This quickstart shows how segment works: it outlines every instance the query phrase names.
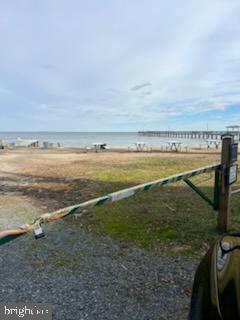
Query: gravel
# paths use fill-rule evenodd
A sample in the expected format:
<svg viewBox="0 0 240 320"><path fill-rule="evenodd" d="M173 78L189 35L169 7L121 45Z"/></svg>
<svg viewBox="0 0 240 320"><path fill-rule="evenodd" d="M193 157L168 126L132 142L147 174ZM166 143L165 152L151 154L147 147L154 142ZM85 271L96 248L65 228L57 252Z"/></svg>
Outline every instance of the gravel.
<svg viewBox="0 0 240 320"><path fill-rule="evenodd" d="M96 236L64 221L59 221L45 227L46 237L36 241L31 235L14 241L2 246L0 259L1 267L0 280L1 284L0 293L0 303L50 303L53 307L53 319L66 320L79 320L83 319L96 320L116 320L134 319L141 320L186 319L190 301L190 293L194 274L198 261L187 259L183 256L171 257L164 254L154 254L135 247L130 247L105 237Z"/></svg>

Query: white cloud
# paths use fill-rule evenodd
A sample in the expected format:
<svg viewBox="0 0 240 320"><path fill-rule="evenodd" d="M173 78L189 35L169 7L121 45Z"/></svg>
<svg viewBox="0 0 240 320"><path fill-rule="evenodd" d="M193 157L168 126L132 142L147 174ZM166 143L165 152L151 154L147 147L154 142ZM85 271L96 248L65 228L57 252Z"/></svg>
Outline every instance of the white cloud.
<svg viewBox="0 0 240 320"><path fill-rule="evenodd" d="M136 91L146 87L151 86L151 83L147 82L144 83L136 85L131 88L132 91Z"/></svg>
<svg viewBox="0 0 240 320"><path fill-rule="evenodd" d="M89 130L101 130L104 120L109 128L121 129L121 123L125 122L125 128L137 128L145 122L150 124L158 122L160 127L169 119L214 111L219 112L230 110L232 105L240 103L239 83L240 65L240 2L233 0L204 0L184 1L132 0L105 1L105 5L98 1L85 2L74 0L67 1L44 0L37 4L29 0L20 1L2 2L0 6L0 38L2 46L0 53L0 103L10 122L13 112L17 114L19 109L28 111L26 122L31 130L35 123L30 121L33 117L41 120L37 125L50 126L54 129L61 129L61 125L65 128L71 130L73 125L88 126ZM19 129L23 120L22 117L19 121Z"/></svg>

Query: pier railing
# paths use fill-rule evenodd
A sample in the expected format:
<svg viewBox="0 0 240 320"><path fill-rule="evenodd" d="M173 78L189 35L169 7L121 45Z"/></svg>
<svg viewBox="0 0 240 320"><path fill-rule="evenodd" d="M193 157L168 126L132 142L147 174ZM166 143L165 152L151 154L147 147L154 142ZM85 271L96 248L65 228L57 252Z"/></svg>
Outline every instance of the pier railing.
<svg viewBox="0 0 240 320"><path fill-rule="evenodd" d="M144 136L158 137L162 137L167 138L165 137L173 138L194 139L202 139L221 140L222 135L226 134L226 131L182 131L172 130L168 130L166 131L139 131L138 134ZM240 132L238 131L228 131L227 134L230 134L234 136L235 140L240 141Z"/></svg>

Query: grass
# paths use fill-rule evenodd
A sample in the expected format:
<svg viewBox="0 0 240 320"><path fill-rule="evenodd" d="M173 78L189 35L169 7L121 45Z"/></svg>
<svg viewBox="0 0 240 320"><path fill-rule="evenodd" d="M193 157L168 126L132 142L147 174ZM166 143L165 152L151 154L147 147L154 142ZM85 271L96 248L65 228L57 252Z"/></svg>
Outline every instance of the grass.
<svg viewBox="0 0 240 320"><path fill-rule="evenodd" d="M205 158L183 158L185 157L177 158L161 158L157 157L149 158L143 158L137 159L133 162L129 163L125 163L120 165L115 165L111 167L108 167L107 164L101 166L100 168L95 166L95 171L91 170L91 174L90 176L97 180L104 181L120 183L129 183L133 184L140 183L157 179L161 177L165 177L180 172L185 171L213 163L209 160L211 159L218 161L216 157Z"/></svg>
<svg viewBox="0 0 240 320"><path fill-rule="evenodd" d="M219 235L216 229L216 212L183 182L179 182L139 193L132 197L112 204L107 204L93 209L90 213L79 220L68 218L65 222L82 226L91 232L98 235L106 235L122 243L146 248L151 252L160 252L165 251L171 254L180 254L198 253L204 251L208 244ZM199 155L135 153L101 153L97 154L73 154L69 159L61 158L57 155L53 162L46 166L45 157L35 167L25 163L26 168L24 174L33 179L34 185L31 181L31 199L47 206L49 211L102 196L108 193L149 181L219 162L220 155L203 154ZM210 173L190 179L210 197L212 197L214 174ZM232 230L238 230L240 223L240 209L239 194L233 196L232 207L233 222ZM55 256L54 264L61 266L69 263L69 257L61 254ZM29 185L13 188L11 184L8 191L20 191L29 196ZM16 179L22 179L22 173L16 172ZM237 183L234 188L240 187ZM24 214L24 223L27 220ZM70 240L74 241L71 234ZM58 188L54 188L57 183ZM2 216L6 216L5 211Z"/></svg>
<svg viewBox="0 0 240 320"><path fill-rule="evenodd" d="M90 215L73 223L79 223L90 231L99 234L105 234L115 239L152 250L166 251L171 254L200 252L210 242L218 236L216 228L216 212L183 182L158 188L137 194L133 197L118 202L111 205L105 205L94 209ZM219 162L219 156L206 155L201 157L182 157L170 158L150 157L131 159L131 161L113 165L106 162L97 164L89 162L85 172L87 178L95 180L94 194L98 196L130 186L149 181L210 164ZM212 197L213 173L197 176L192 180L210 197ZM233 200L233 230L238 229L240 221L239 215L240 208L237 194Z"/></svg>

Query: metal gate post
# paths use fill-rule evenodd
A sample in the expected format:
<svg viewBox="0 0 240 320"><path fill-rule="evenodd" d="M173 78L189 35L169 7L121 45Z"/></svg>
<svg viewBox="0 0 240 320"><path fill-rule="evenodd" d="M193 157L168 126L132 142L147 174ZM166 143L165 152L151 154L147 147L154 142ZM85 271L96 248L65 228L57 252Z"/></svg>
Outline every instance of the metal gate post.
<svg viewBox="0 0 240 320"><path fill-rule="evenodd" d="M220 172L219 168L215 170L214 183L214 191L213 200L214 204L213 206L214 210L219 210L219 195L220 189L219 182Z"/></svg>
<svg viewBox="0 0 240 320"><path fill-rule="evenodd" d="M218 226L218 230L222 232L227 232L230 226L231 222L231 185L227 183L226 182L227 174L231 163L230 154L230 147L233 142L233 136L229 135L224 135L222 138L222 145L221 166L220 170L219 189L219 203Z"/></svg>

